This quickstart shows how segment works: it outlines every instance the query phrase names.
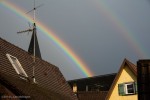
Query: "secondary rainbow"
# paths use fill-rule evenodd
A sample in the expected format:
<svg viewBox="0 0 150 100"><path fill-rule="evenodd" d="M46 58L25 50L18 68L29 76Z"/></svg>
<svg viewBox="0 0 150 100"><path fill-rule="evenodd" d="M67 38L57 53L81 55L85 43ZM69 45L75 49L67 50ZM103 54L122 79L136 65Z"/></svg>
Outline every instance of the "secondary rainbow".
<svg viewBox="0 0 150 100"><path fill-rule="evenodd" d="M121 20L117 14L115 14L115 12L107 5L107 1L103 0L105 1L97 0L99 1L94 0L96 1L92 1L90 2L94 4L94 8L95 6L100 12L102 14L106 17L107 17L109 21L113 23L113 27L119 31L123 38L125 38L125 39L131 47L132 49L133 47L134 52L136 52L137 56L138 54L139 59L148 58L148 54L146 54L146 52L140 43L137 39L136 36L134 36L132 31L127 28L127 25L125 25L125 21Z"/></svg>
<svg viewBox="0 0 150 100"><path fill-rule="evenodd" d="M71 51L71 47L70 49L67 44L63 42L59 37L58 39L58 35L57 37L54 32L53 32L47 27L42 23L36 20L36 23L39 30L40 28L41 32L42 32L48 36L56 45L57 43L57 47L58 45L68 57L74 62L86 77L90 77L94 75L93 73L83 61L84 60L82 60L77 56L78 55L74 53L72 49ZM0 3L5 6L7 8L15 13L21 17L31 22L33 22L32 16L31 18L29 15L26 15L24 10L12 3L7 1L3 1L3 2Z"/></svg>

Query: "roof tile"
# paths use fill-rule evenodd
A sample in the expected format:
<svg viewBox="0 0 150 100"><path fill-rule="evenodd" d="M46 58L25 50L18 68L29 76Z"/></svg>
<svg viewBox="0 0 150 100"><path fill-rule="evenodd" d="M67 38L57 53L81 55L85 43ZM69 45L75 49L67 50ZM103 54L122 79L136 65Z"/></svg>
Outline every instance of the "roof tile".
<svg viewBox="0 0 150 100"><path fill-rule="evenodd" d="M60 71L59 68L54 65L47 62L37 57L35 57L35 63L33 63L33 57L30 55L25 51L6 41L0 38L0 80L0 84L2 84L5 86L7 86L7 88L13 90L14 92L17 91L16 94L18 93L31 96L32 99L39 100L77 100L77 98L73 93L71 89ZM14 69L7 57L6 54L9 54L17 58L21 64L28 76L27 80L25 80L21 79ZM32 84L32 78L33 64L35 67L35 77L37 84Z"/></svg>

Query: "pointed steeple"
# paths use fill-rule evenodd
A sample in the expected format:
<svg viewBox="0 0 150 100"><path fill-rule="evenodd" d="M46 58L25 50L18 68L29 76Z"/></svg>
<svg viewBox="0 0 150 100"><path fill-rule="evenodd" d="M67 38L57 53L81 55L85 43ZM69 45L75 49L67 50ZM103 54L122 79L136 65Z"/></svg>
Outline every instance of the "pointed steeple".
<svg viewBox="0 0 150 100"><path fill-rule="evenodd" d="M36 32L36 25L34 22L33 27L33 31L30 43L28 50L29 53L40 58L41 58L41 55L39 46L37 37Z"/></svg>

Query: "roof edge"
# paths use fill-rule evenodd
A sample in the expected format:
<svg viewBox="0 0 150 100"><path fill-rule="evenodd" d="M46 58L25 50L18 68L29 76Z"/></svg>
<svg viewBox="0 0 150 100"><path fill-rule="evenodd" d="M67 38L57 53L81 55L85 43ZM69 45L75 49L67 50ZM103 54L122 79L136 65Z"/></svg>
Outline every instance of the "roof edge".
<svg viewBox="0 0 150 100"><path fill-rule="evenodd" d="M110 74L105 74L96 76L83 78L71 80L66 81L68 82L77 81L85 79L91 79L99 77L109 76L112 75L116 75L118 73L112 73Z"/></svg>
<svg viewBox="0 0 150 100"><path fill-rule="evenodd" d="M122 63L120 68L119 69L117 74L111 86L105 99L105 100L109 100L107 99L109 98L111 93L112 93L112 89L113 90L115 85L118 80L118 79L121 74L121 72L125 66L123 65L128 64L128 66L134 74L136 75L135 72L133 72L133 68L131 66L132 63L135 67L135 65L125 58Z"/></svg>

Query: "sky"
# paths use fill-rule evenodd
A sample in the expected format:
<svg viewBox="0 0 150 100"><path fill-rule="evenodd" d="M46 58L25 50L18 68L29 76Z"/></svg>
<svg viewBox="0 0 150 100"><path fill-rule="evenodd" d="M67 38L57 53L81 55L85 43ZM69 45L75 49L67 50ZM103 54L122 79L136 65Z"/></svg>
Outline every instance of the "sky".
<svg viewBox="0 0 150 100"><path fill-rule="evenodd" d="M150 11L149 13L150 6L150 0L36 0L36 5L43 5L36 10L36 20L42 23L66 44L72 51L77 56L87 65L85 67L91 71L93 76L115 73L118 71L122 63L125 58L135 64L140 59L150 59L150 44L149 46L150 38ZM32 33L17 34L18 31L21 31L29 28L28 20L12 11L12 10L2 4L2 2L8 2L13 4L24 11L25 17L27 12L33 9L33 0L0 0L0 37L17 46L27 51L31 37ZM79 67L62 49L59 45L58 45L42 31L39 29L37 29L37 34L39 42L40 49L43 60L55 65L59 68L66 79L69 80L83 78L88 77ZM30 13L26 15L32 17L33 13Z"/></svg>

